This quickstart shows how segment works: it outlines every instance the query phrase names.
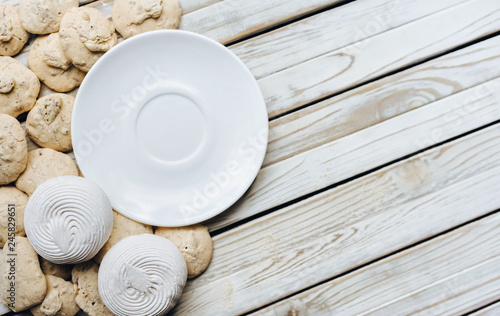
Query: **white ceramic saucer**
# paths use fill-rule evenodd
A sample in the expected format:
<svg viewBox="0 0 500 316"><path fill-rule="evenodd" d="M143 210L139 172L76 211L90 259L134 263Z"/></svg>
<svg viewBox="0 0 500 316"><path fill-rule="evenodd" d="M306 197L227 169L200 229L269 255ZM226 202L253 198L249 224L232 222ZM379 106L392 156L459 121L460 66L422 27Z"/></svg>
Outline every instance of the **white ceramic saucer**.
<svg viewBox="0 0 500 316"><path fill-rule="evenodd" d="M158 226L182 226L200 222L219 214L238 200L254 180L261 166L267 148L268 122L265 102L254 77L242 62L223 45L195 33L169 30L150 32L128 39L105 54L88 73L79 90L73 111L72 126L72 138L75 155L83 175L96 183L107 193L114 208L124 215L140 222Z"/></svg>

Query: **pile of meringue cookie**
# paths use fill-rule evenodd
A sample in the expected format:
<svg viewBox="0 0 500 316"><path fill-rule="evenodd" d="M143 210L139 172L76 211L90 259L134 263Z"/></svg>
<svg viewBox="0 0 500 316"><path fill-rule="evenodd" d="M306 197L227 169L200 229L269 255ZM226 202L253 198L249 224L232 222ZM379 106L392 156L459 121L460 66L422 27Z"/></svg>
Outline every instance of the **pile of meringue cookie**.
<svg viewBox="0 0 500 316"><path fill-rule="evenodd" d="M187 278L193 278L204 272L212 258L212 241L207 227L200 225L176 228L154 227L135 222L114 211L105 192L89 180L83 178L71 156L71 120L74 97L63 92L75 92L87 73L98 59L118 43L119 38L114 29L125 39L147 31L179 27L181 10L178 0L114 0L111 23L97 8L79 7L79 0L20 0L17 8L0 1L0 248L0 314L28 310L34 315L75 315L81 310L90 315L163 315L172 309L181 296ZM28 67L14 58L22 60L23 50L29 40L31 48L28 59ZM27 152L32 141L34 149ZM20 124L26 118L25 128Z"/></svg>

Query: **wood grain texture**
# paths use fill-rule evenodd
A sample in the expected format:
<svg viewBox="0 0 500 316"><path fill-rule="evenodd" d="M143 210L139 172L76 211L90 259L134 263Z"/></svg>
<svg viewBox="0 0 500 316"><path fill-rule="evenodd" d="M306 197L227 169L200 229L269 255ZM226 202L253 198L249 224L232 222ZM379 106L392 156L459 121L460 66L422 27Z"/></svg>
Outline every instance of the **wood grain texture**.
<svg viewBox="0 0 500 316"><path fill-rule="evenodd" d="M358 42L372 36L421 18L429 14L460 3L465 0L445 0L438 2L427 0L419 0L411 2L401 2L397 0L376 0L355 2L307 19L281 29L264 36L252 39L234 47L235 51L258 77L264 75L260 69L264 65L268 65L270 71L290 67L306 60L332 51L344 45L351 44L357 48L362 49L364 44ZM230 1L224 1L193 13L184 15L181 28L203 34L226 43L230 39L228 34L234 32L235 28L244 29L249 27L245 19L234 20L234 14L244 14L254 23L269 23L284 14L288 14L287 19L295 17L303 6L312 4L308 2L298 1L292 3L283 1L266 1L264 6L256 6L247 1L243 8ZM109 0L92 2L90 5L100 10L106 16L110 17L113 2ZM31 45L27 45L17 59L26 64ZM265 9L269 6L279 7L286 6L287 10L274 11ZM218 19L222 21L215 24L209 19ZM211 15L212 10L219 10L215 16ZM316 4L327 3L323 0ZM303 37L307 34L307 42ZM264 15L262 10L267 10ZM194 13L196 17L192 18Z"/></svg>
<svg viewBox="0 0 500 316"><path fill-rule="evenodd" d="M259 80L259 84L265 97L270 118L285 113L302 106L387 74L398 69L437 55L458 46L500 30L500 2L493 0L473 0L429 16L354 44L286 69Z"/></svg>
<svg viewBox="0 0 500 316"><path fill-rule="evenodd" d="M376 172L307 199L215 236L213 261L205 273L188 284L176 312L183 315L211 313L223 315L242 313L282 298L380 257L494 210L500 207L500 196L496 193L500 188L500 124L444 145ZM394 150L390 145L385 150Z"/></svg>
<svg viewBox="0 0 500 316"><path fill-rule="evenodd" d="M496 316L500 315L500 302L496 302L498 303L493 304L478 311L470 315L477 316Z"/></svg>
<svg viewBox="0 0 500 316"><path fill-rule="evenodd" d="M262 169L252 186L242 199L223 213L208 222L210 229L215 230L291 201L297 198L314 192L405 156L500 119L500 79L494 79L409 112L323 145Z"/></svg>
<svg viewBox="0 0 500 316"><path fill-rule="evenodd" d="M205 7L222 1L224 0L179 0L184 14L186 14ZM114 0L79 0L80 5L84 5L92 3L92 6L98 8L102 6L107 6L109 2L111 2ZM5 2L15 6L19 4L19 0L2 0Z"/></svg>
<svg viewBox="0 0 500 316"><path fill-rule="evenodd" d="M260 79L274 73L330 52L366 39L424 17L428 15L459 4L468 0L446 0L442 1L426 0L405 1L395 0L362 0L352 2L334 9L326 11L232 46L231 50L241 58L250 69L256 78Z"/></svg>
<svg viewBox="0 0 500 316"><path fill-rule="evenodd" d="M500 70L497 66L500 62L500 37L496 37L439 58L348 92L344 94L310 106L305 109L270 122L269 142L264 167L273 164L381 122L423 106L463 90L500 76Z"/></svg>
<svg viewBox="0 0 500 316"><path fill-rule="evenodd" d="M255 315L289 315L294 312L298 315L427 315L463 315L500 298L500 236L498 232L500 228L500 214L496 214L425 243L347 275L280 302L254 314Z"/></svg>
<svg viewBox="0 0 500 316"><path fill-rule="evenodd" d="M319 10L333 4L339 3L343 0L310 0L306 1L300 0L275 0L271 1L267 0L256 0L252 1L244 0L225 0L183 16L181 23L180 28L186 30L197 32L225 44L254 34L259 31L264 30L276 25L315 11Z"/></svg>

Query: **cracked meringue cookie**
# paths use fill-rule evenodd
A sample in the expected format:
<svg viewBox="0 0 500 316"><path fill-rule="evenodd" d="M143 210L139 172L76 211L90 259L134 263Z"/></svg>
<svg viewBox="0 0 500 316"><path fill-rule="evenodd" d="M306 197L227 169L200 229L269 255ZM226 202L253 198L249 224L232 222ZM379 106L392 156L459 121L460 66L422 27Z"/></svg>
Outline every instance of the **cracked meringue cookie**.
<svg viewBox="0 0 500 316"><path fill-rule="evenodd" d="M75 99L73 96L62 94L52 94L41 98L37 102L34 107L29 113L26 122L26 129L29 136L35 143L42 147L49 148L59 151L65 152L72 149L71 134L71 118L73 106Z"/></svg>
<svg viewBox="0 0 500 316"><path fill-rule="evenodd" d="M15 184L17 188L30 196L38 186L47 180L56 177L69 175L78 176L78 168L72 159L67 155L49 148L40 148L28 152L28 161L25 171L20 175Z"/></svg>
<svg viewBox="0 0 500 316"><path fill-rule="evenodd" d="M193 278L198 276L206 270L211 261L213 253L213 243L207 227L200 224L181 227L158 227L155 232L156 235L166 238L174 243L179 249L183 255L188 269L188 278Z"/></svg>
<svg viewBox="0 0 500 316"><path fill-rule="evenodd" d="M70 9L79 6L79 0L19 0L19 13L24 29L33 34L47 34L57 32L59 29L60 23L65 13Z"/></svg>
<svg viewBox="0 0 500 316"><path fill-rule="evenodd" d="M81 309L89 316L113 316L113 315L101 300L98 289L98 277L99 265L92 260L74 266L72 270L72 281L77 288L75 301Z"/></svg>
<svg viewBox="0 0 500 316"><path fill-rule="evenodd" d="M182 254L174 244L165 238L149 234L142 234L128 237L120 241L110 249L103 259L99 270L98 281L98 289L103 302L112 313L119 316L132 315L140 316L157 315L164 315L173 308L181 296L187 277L187 268Z"/></svg>
<svg viewBox="0 0 500 316"><path fill-rule="evenodd" d="M70 60L63 53L59 32L44 36L40 36L35 40L32 48L29 54L28 61L29 67L37 76L41 81L51 89L60 92L68 92L81 85L86 73L73 66Z"/></svg>
<svg viewBox="0 0 500 316"><path fill-rule="evenodd" d="M41 270L37 254L26 237L15 236L13 242L8 241L16 247L8 246L4 247L0 255L1 264L0 265L0 296L2 304L10 307L11 311L18 312L23 311L41 303L45 296L47 288L45 277ZM15 286L15 292L9 291L12 283L11 274L11 267L8 263L8 258L17 257L16 263ZM13 299L10 293L15 293L15 298Z"/></svg>
<svg viewBox="0 0 500 316"><path fill-rule="evenodd" d="M48 315L61 316L73 316L77 314L80 309L76 303L75 299L76 293L76 286L70 282L58 277L50 275L46 275L47 291L44 299L41 304L31 308L30 311L34 316L44 316Z"/></svg>
<svg viewBox="0 0 500 316"><path fill-rule="evenodd" d="M40 89L40 82L35 74L21 63L11 57L0 56L0 113L7 114L16 117L25 112L30 110L34 105Z"/></svg>
<svg viewBox="0 0 500 316"><path fill-rule="evenodd" d="M14 232L15 236L25 236L24 225L24 210L28 200L28 196L23 192L12 186L0 186L0 247L3 248L9 237L9 233ZM13 218L8 214L13 215L15 222L14 231L12 225L11 221L9 225L9 218Z"/></svg>
<svg viewBox="0 0 500 316"><path fill-rule="evenodd" d="M87 7L74 8L68 11L63 18L59 32L61 39L61 43L64 54L71 62L71 63L84 72L88 72L101 56L117 44L117 36L113 25L101 12L96 9Z"/></svg>
<svg viewBox="0 0 500 316"><path fill-rule="evenodd" d="M24 46L29 38L29 35L26 31L22 26L20 18L18 12L15 8L8 4L0 1L0 55L7 56L12 56L17 54Z"/></svg>
<svg viewBox="0 0 500 316"><path fill-rule="evenodd" d="M40 265L41 268L43 272L46 276L53 276L66 280L66 281L71 280L71 270L72 272L73 265L61 265L55 264L47 260L42 257L39 257Z"/></svg>
<svg viewBox="0 0 500 316"><path fill-rule="evenodd" d="M148 233L152 234L153 230L152 226L140 223L130 219L123 215L113 210L113 229L110 237L105 244L94 258L97 263L101 263L103 258L109 249L121 240L127 237L134 235L138 235Z"/></svg>
<svg viewBox="0 0 500 316"><path fill-rule="evenodd" d="M26 234L37 253L48 261L58 264L74 264L84 262L94 257L110 236L113 224L113 213L108 197L96 184L84 178L72 176L63 176L48 180L40 185L31 196L25 209L24 221Z"/></svg>
<svg viewBox="0 0 500 316"><path fill-rule="evenodd" d="M182 13L181 7L178 0L115 0L112 11L112 17L116 30L126 39L135 35L149 31L165 29L178 29Z"/></svg>
<svg viewBox="0 0 500 316"><path fill-rule="evenodd" d="M0 185L4 185L12 182L16 180L22 172L26 169L28 156L27 144L24 132L18 120L17 120L11 116L4 114L0 114Z"/></svg>

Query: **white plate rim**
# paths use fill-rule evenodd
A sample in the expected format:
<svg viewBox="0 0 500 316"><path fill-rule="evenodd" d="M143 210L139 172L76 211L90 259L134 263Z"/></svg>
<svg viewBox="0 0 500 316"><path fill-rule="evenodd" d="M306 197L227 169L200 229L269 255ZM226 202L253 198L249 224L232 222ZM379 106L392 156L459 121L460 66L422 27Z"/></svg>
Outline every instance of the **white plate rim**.
<svg viewBox="0 0 500 316"><path fill-rule="evenodd" d="M152 37L160 35L179 34L183 36L191 36L216 46L226 51L230 57L240 65L242 71L246 72L253 87L258 92L258 96L264 106L265 120L265 147L258 153L259 157L255 159L255 169L239 191L226 203L220 209L205 213L190 220L185 220L179 223L166 226L144 219L132 212L127 212L120 208L112 205L114 210L131 219L144 224L161 227L181 227L201 223L217 216L231 208L249 189L256 179L264 161L267 150L269 138L269 122L266 102L262 92L258 84L256 79L247 66L235 53L222 44L208 37L194 32L183 30L155 30L134 36L119 43L103 55L94 65L87 74L81 84L80 88L85 86L87 81L91 79L90 75L97 71L108 59L112 58L115 52L123 49L146 37ZM83 97L78 92L74 104L73 113L76 112L79 103ZM71 123L71 139L74 144L74 127L76 119L72 114ZM76 153L77 148L74 148L75 159L84 178L85 174L78 163L78 156ZM88 179L95 182L97 182L93 179Z"/></svg>

